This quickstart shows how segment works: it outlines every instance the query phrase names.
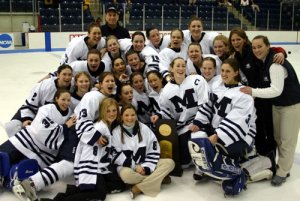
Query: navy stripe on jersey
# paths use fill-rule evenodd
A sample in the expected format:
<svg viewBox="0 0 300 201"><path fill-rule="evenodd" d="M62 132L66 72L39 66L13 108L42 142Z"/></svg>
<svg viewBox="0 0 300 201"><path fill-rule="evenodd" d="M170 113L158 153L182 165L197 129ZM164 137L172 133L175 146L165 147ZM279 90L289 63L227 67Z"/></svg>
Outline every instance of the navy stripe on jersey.
<svg viewBox="0 0 300 201"><path fill-rule="evenodd" d="M48 148L57 150L58 148L57 141L58 143L58 138L60 134L60 126L58 126L54 128L50 133L47 138L45 142L45 144Z"/></svg>
<svg viewBox="0 0 300 201"><path fill-rule="evenodd" d="M57 181L59 180L59 176L58 175L54 169L50 167L45 167L47 168L44 168L41 172L42 177L45 184L47 185L52 184Z"/></svg>
<svg viewBox="0 0 300 201"><path fill-rule="evenodd" d="M51 155L50 153L46 152L45 151L40 149L34 142L32 138L26 128L25 129L20 131L20 132L15 135L16 137L19 141L24 147L33 151L45 164L50 165L55 161L55 156ZM40 152L45 154L48 156L44 156L40 154Z"/></svg>

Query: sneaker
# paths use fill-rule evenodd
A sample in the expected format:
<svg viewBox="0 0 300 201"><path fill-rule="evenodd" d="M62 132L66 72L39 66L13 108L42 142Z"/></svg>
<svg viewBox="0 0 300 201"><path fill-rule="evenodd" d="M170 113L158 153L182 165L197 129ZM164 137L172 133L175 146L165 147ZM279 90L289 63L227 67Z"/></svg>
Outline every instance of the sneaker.
<svg viewBox="0 0 300 201"><path fill-rule="evenodd" d="M274 186L281 186L283 182L284 183L286 181L286 177L281 177L277 175L273 176L273 177L271 181L271 185Z"/></svg>
<svg viewBox="0 0 300 201"><path fill-rule="evenodd" d="M26 179L24 180L20 183L23 188L25 192L26 197L31 201L38 201L38 198L36 194L36 191L33 181L30 180L30 179Z"/></svg>
<svg viewBox="0 0 300 201"><path fill-rule="evenodd" d="M162 181L162 184L170 184L171 182L171 178L168 174Z"/></svg>

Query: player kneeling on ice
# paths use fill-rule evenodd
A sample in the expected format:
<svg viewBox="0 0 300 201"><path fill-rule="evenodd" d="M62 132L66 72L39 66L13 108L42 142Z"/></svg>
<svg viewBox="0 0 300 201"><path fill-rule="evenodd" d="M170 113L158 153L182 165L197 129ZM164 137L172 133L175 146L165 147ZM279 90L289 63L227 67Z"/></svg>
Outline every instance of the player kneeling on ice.
<svg viewBox="0 0 300 201"><path fill-rule="evenodd" d="M191 139L188 143L190 153L193 161L196 167L195 179L201 179L203 175L222 181L222 185L225 195L237 195L245 186L247 181L256 181L264 179L268 179L272 177L272 171L268 169L272 167L271 161L268 157L256 156L250 159L246 153L254 151L254 139L256 132L255 122L256 118L254 101L251 96L241 93L239 89L242 85L239 83L240 79L237 61L233 59L228 59L223 62L221 69L221 80L215 82L212 87L210 98L208 102L200 106L192 126L191 125L192 134ZM248 158L246 162L242 164L244 157Z"/></svg>

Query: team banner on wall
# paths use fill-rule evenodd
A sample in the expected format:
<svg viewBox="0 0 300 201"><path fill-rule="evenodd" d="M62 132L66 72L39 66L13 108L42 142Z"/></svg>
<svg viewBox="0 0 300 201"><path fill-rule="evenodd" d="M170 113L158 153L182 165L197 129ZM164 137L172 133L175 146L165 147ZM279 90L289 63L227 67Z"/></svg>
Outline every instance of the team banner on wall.
<svg viewBox="0 0 300 201"><path fill-rule="evenodd" d="M10 50L14 49L14 39L13 34L9 33L0 33L0 51L3 50Z"/></svg>

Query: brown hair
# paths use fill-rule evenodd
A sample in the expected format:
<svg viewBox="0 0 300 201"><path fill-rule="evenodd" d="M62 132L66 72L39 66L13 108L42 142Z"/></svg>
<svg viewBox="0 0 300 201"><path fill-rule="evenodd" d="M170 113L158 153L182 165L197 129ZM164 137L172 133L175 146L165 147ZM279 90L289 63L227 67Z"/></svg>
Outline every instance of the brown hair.
<svg viewBox="0 0 300 201"><path fill-rule="evenodd" d="M139 122L140 121L136 120L133 130L134 134L136 131L138 134L138 138L140 143L143 140L140 129ZM126 110L131 109L133 109L136 115L137 115L137 111L135 107L131 104L127 104L127 105L122 106L120 114L122 116ZM124 145L124 129L121 125L121 140ZM121 122L122 124L122 119Z"/></svg>
<svg viewBox="0 0 300 201"><path fill-rule="evenodd" d="M222 65L225 64L229 64L227 65L231 66L234 71L235 72L239 72L239 66L238 61L234 58L230 58L226 59L225 61L223 61ZM241 81L241 77L239 73L235 78L235 81L239 82Z"/></svg>
<svg viewBox="0 0 300 201"><path fill-rule="evenodd" d="M229 40L229 49L230 53L234 53L235 51L234 47L232 45L231 41L233 34L236 34L237 35L246 41L247 42L245 43L250 45L251 43L248 38L247 34L246 34L245 30L241 29L243 28L237 27L235 28L234 28L230 31Z"/></svg>
<svg viewBox="0 0 300 201"><path fill-rule="evenodd" d="M252 41L258 39L262 39L263 43L267 46L271 46L270 45L269 39L265 36L261 35L258 35L254 37Z"/></svg>
<svg viewBox="0 0 300 201"><path fill-rule="evenodd" d="M90 83L89 90L89 92L92 86L91 78L89 74L87 72L81 71L83 72L78 72L74 77L75 82L76 84L80 76L84 75L85 76L88 78ZM79 90L78 89L78 87L75 83L75 91Z"/></svg>

